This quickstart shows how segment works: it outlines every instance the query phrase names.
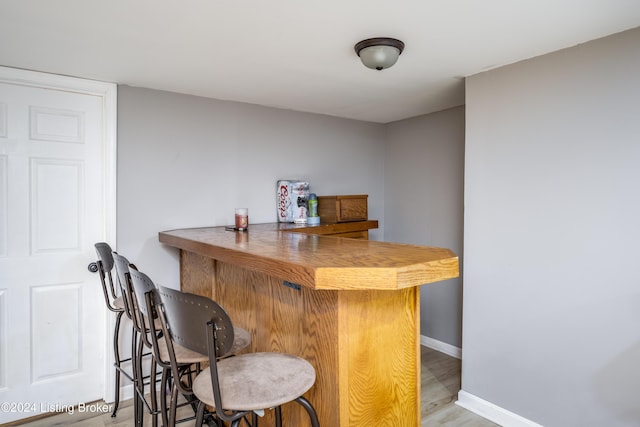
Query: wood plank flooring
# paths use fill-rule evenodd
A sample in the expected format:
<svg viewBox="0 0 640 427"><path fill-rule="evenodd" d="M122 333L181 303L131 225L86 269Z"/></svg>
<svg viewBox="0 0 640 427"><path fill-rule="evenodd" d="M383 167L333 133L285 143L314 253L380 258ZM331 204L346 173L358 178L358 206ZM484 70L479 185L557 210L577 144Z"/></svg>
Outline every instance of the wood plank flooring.
<svg viewBox="0 0 640 427"><path fill-rule="evenodd" d="M460 389L460 360L454 358L431 349L422 347L421 353L422 373L421 377L422 389L422 408L421 427L443 426L456 427L495 427L495 424L455 404L457 393ZM110 413L95 415L76 412L72 415L65 413L20 424L26 427L54 427L58 426L81 427L128 427L133 425L133 409L130 401L122 402L117 417L111 418ZM145 418L145 426L152 425L148 414ZM194 422L186 422L178 425L186 427L192 426ZM374 427L388 427L386 426L370 426Z"/></svg>
<svg viewBox="0 0 640 427"><path fill-rule="evenodd" d="M461 361L455 358L423 346L421 350L421 409L422 413L421 420L421 427L443 426L458 427L493 427L497 425L465 409L455 405L457 394L460 389Z"/></svg>

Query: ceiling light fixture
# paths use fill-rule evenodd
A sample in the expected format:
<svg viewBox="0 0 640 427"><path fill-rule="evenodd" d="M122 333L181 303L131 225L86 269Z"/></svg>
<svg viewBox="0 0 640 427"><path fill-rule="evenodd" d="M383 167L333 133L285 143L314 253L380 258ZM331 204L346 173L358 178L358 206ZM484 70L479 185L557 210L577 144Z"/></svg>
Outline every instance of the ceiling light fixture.
<svg viewBox="0 0 640 427"><path fill-rule="evenodd" d="M405 44L401 41L393 38L370 38L359 42L355 45L354 49L364 65L369 68L379 70L385 69L393 66L404 49Z"/></svg>

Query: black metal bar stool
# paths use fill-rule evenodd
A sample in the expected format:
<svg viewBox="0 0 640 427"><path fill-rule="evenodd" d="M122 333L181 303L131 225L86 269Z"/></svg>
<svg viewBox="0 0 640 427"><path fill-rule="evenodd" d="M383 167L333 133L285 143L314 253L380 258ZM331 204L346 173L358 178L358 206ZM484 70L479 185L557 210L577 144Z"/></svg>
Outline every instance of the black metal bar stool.
<svg viewBox="0 0 640 427"><path fill-rule="evenodd" d="M131 316L134 332L132 336L131 351L132 355L134 394L134 418L135 426L143 426L145 408L152 417L152 427L158 426L158 415L162 411L158 409L157 398L157 361L151 351L145 351L151 348L148 339L149 330L143 317L136 299L130 274L131 268L136 268L125 257L114 251L113 255L115 267L125 300L131 309ZM143 362L144 356L151 355L148 375L144 371ZM147 385L149 389L150 399L146 399Z"/></svg>
<svg viewBox="0 0 640 427"><path fill-rule="evenodd" d="M215 408L216 417L223 422L230 423L230 427L237 427L244 418L251 416L254 423L257 419L255 412L275 407L276 425L281 426L281 405L291 402L297 402L308 412L312 427L319 427L316 411L308 400L302 396L315 384L315 370L309 362L294 355L272 352L250 353L219 359L232 348L234 340L234 328L230 318L221 306L211 299L159 286L158 293L162 303L162 310L158 310L162 321L163 332L168 339L168 346L178 344L193 351L208 354L210 366L197 375L193 383L193 392L199 401L196 426L202 426L204 411L207 406Z"/></svg>
<svg viewBox="0 0 640 427"><path fill-rule="evenodd" d="M164 335L160 322L159 312L161 308L158 303L157 288L151 279L145 274L137 270L134 266L130 266L129 273L133 286L140 317L148 331L148 339L143 342L152 348L156 361L163 369L161 390L164 390L168 377L171 377L171 403L167 405L165 395L161 396L161 404L163 415L163 425L173 427L178 422L194 419L197 407L197 401L192 390L192 380L201 370L201 365L207 363L209 359L208 355L194 351L176 344L170 347ZM235 354L247 347L251 341L250 334L245 329L237 328L233 344L227 355ZM193 409L193 416L180 420L176 420L178 406L191 405ZM179 393L185 398L186 403L178 405L178 397Z"/></svg>
<svg viewBox="0 0 640 427"><path fill-rule="evenodd" d="M126 299L122 297L122 292L117 292L112 273L114 266L114 261L111 248L106 242L100 242L95 244L98 259L95 264L89 267L91 271L97 271L100 277L106 306L110 311L116 313L116 320L113 333L113 344L115 375L115 380L114 405L111 417L115 417L119 407L121 376L123 375L131 381L134 380L132 370L127 371L122 364L131 362L131 358L121 358L119 346L119 336L122 317L125 312L129 318L131 315Z"/></svg>

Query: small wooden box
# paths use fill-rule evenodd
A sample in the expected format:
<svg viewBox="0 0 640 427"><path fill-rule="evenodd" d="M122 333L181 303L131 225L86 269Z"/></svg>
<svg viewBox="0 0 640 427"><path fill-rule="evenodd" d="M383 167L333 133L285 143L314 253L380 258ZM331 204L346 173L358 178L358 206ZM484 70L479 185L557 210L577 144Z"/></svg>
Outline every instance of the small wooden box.
<svg viewBox="0 0 640 427"><path fill-rule="evenodd" d="M337 196L318 196L318 213L323 223L334 223L354 221L362 221L368 219L368 205L367 201L368 195L339 195Z"/></svg>

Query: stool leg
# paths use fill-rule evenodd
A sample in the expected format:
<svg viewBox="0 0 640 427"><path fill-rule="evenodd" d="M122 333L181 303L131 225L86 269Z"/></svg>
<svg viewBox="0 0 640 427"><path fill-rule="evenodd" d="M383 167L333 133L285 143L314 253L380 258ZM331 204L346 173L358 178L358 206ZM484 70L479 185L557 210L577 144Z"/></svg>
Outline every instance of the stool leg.
<svg viewBox="0 0 640 427"><path fill-rule="evenodd" d="M195 426L202 426L204 418L205 405L203 402L199 402L198 407L196 414L196 419Z"/></svg>
<svg viewBox="0 0 640 427"><path fill-rule="evenodd" d="M119 348L119 330L121 322L121 319L125 311L119 311L116 317L116 321L114 329L113 345L114 349L115 367L115 385L114 406L113 411L110 417L115 417L119 406L120 394L121 365L120 359Z"/></svg>
<svg viewBox="0 0 640 427"><path fill-rule="evenodd" d="M164 368L162 373L161 382L161 397L160 395L161 401L162 423L163 427L170 427L168 414L169 408L167 405L167 389L168 377L170 374L170 369Z"/></svg>
<svg viewBox="0 0 640 427"><path fill-rule="evenodd" d="M276 427L282 427L282 421L281 406L277 406L276 408L275 406L275 411Z"/></svg>
<svg viewBox="0 0 640 427"><path fill-rule="evenodd" d="M137 426L139 425L138 419L139 417L139 410L137 390L137 366L136 362L137 348L136 344L137 340L137 333L135 329L136 328L132 328L131 347L131 367L133 391L134 420L134 425Z"/></svg>
<svg viewBox="0 0 640 427"><path fill-rule="evenodd" d="M157 403L157 389L156 385L157 363L154 356L152 356L149 380L151 405L152 421L152 426L157 427L158 416Z"/></svg>
<svg viewBox="0 0 640 427"><path fill-rule="evenodd" d="M135 380L134 391L135 403L137 411L137 414L135 418L135 425L142 427L144 420L144 410L145 412L143 397L144 385L144 376L142 368L142 356L144 344L142 340L142 336L136 332L138 339L136 343L135 356L134 355L135 363Z"/></svg>
<svg viewBox="0 0 640 427"><path fill-rule="evenodd" d="M180 379L173 379L171 390L171 397L169 409L170 413L169 418L169 427L173 427L176 425L177 409L177 404L179 393L178 387L176 383Z"/></svg>
<svg viewBox="0 0 640 427"><path fill-rule="evenodd" d="M309 415L312 426L313 427L319 427L319 422L317 416L317 414L315 410L309 401L305 398L301 396L294 400L306 409Z"/></svg>

